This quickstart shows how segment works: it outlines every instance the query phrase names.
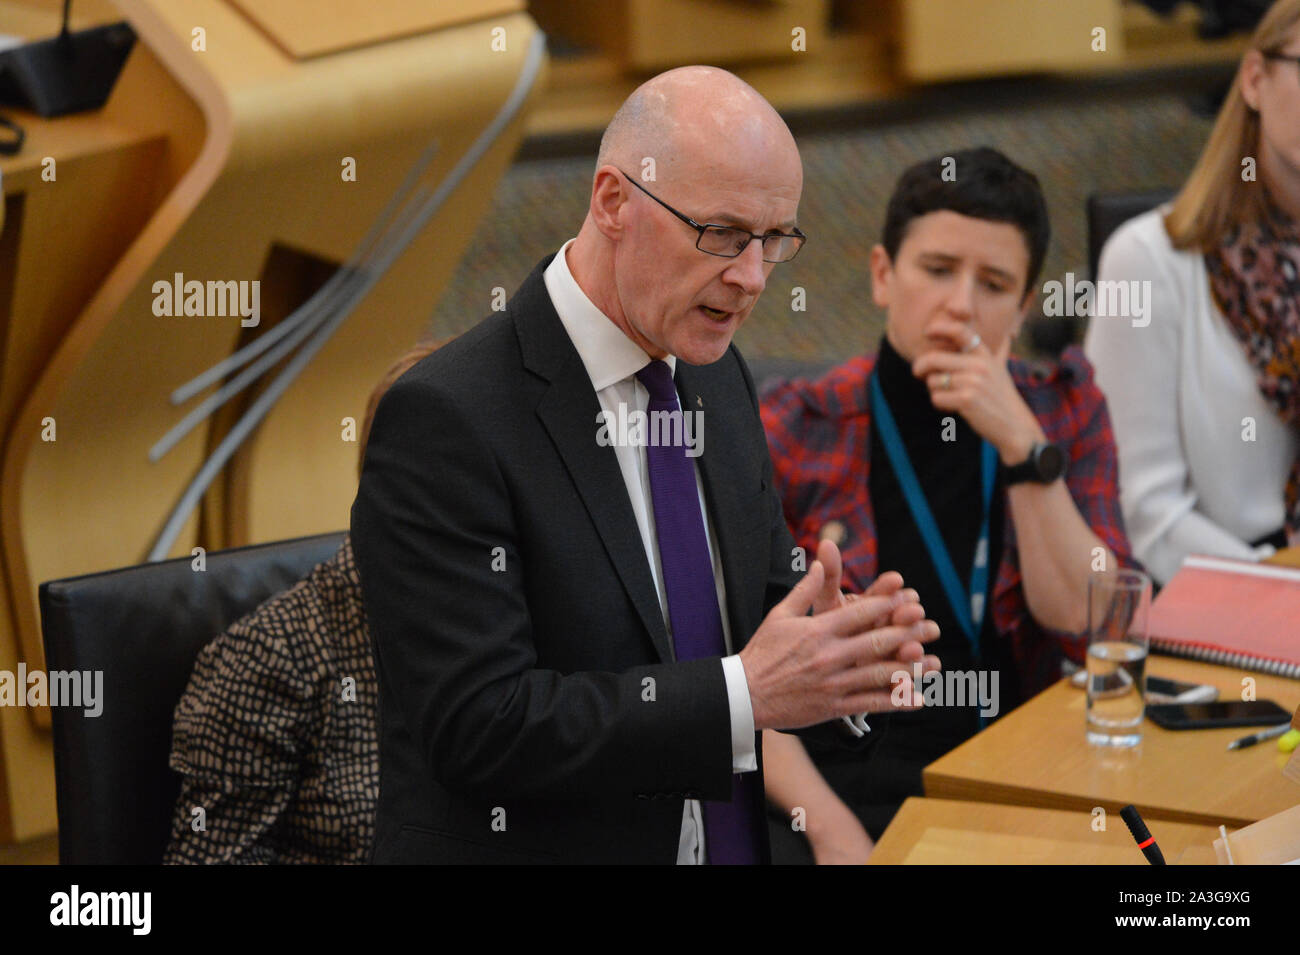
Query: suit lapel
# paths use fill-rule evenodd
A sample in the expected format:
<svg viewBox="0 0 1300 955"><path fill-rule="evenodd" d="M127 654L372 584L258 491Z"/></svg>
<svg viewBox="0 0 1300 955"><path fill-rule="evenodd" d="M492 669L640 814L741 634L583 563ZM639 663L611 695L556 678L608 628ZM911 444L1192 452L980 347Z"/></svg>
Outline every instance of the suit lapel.
<svg viewBox="0 0 1300 955"><path fill-rule="evenodd" d="M546 381L535 411L555 445L632 604L663 662L672 662L673 654L638 527L629 501L614 449L596 444L600 406L583 363L563 327L546 290L542 273L552 257L545 259L525 282L510 303L526 368Z"/></svg>

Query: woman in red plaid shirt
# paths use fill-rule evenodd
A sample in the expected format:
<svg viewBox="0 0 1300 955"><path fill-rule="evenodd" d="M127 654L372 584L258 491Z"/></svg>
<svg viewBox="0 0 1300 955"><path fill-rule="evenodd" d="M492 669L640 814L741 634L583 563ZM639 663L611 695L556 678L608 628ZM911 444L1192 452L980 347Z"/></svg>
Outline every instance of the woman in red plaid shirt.
<svg viewBox="0 0 1300 955"><path fill-rule="evenodd" d="M892 714L869 765L844 754L804 749L795 737L767 732L764 742L767 795L784 813L773 827L774 859L801 851L789 824L791 808L803 807L808 843L817 862L862 862L904 798L922 793L921 768L977 732L982 724L1060 678L1063 656L1081 663L1086 647L1086 597L1088 574L1133 563L1120 516L1116 456L1105 400L1080 349L1071 346L1052 370L1034 369L1008 353L1033 301L1049 233L1046 205L1036 178L993 149L979 148L921 162L903 174L889 203L882 241L870 254L873 299L888 315L878 355L856 357L814 382L794 381L766 395L762 411L785 515L796 541L811 554L822 536L836 540L843 555L845 586L861 591L883 570L901 573L943 632L933 648L947 672L969 674L963 686L980 688L974 699L944 699L919 711Z"/></svg>

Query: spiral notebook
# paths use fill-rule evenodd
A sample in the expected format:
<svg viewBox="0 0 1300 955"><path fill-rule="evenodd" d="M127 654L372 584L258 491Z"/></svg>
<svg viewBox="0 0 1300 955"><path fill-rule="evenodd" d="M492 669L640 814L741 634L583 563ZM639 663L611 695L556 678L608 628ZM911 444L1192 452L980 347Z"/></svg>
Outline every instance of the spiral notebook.
<svg viewBox="0 0 1300 955"><path fill-rule="evenodd" d="M1300 569L1196 555L1187 557L1180 569L1151 604L1149 621L1152 651L1300 679Z"/></svg>

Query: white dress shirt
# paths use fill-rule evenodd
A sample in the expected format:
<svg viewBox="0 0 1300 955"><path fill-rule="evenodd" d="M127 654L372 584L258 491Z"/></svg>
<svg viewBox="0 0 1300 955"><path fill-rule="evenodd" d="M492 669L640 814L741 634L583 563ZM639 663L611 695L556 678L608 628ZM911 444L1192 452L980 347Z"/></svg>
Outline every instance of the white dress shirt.
<svg viewBox="0 0 1300 955"><path fill-rule="evenodd" d="M635 376L652 359L592 303L573 278L565 257L571 238L560 250L544 274L544 282L557 313L586 368L602 410L618 418L621 403L627 412L647 410L649 393ZM726 608L723 572L710 515L705 505L698 465L695 469L697 492L712 562L727 655L722 660L730 711L733 773L757 770L752 707L743 665L738 656L732 655L733 645ZM644 446L613 445L643 544L669 637L672 633L657 541L646 450ZM706 861L701 807L698 800L685 800L677 864L699 864ZM594 415L590 425L594 442L599 425ZM676 357L669 355L664 359L674 373Z"/></svg>
<svg viewBox="0 0 1300 955"><path fill-rule="evenodd" d="M1109 406L1118 452L1122 512L1134 553L1158 582L1167 582L1191 553L1257 560L1273 553L1271 545L1249 546L1284 525L1284 484L1300 443L1300 436L1259 392L1257 374L1213 298L1202 254L1174 249L1163 226L1167 205L1121 225L1105 246L1098 269L1100 280L1150 280L1150 325L1135 328L1130 318L1096 318L1090 320L1084 347ZM1248 440L1252 421L1255 440Z"/></svg>

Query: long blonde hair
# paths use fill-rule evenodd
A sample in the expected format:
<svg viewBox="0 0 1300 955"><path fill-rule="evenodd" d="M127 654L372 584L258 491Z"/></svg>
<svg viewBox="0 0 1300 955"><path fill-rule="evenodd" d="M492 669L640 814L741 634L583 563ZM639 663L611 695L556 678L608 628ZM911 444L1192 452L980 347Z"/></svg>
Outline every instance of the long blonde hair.
<svg viewBox="0 0 1300 955"><path fill-rule="evenodd" d="M1242 93L1242 70L1240 66L1203 151L1165 219L1165 227L1173 245L1180 249L1196 249L1205 253L1216 246L1233 226L1246 221L1258 221L1264 217L1264 197L1258 183L1242 180L1242 162L1247 157L1257 157L1260 133L1259 114L1247 106ZM1300 0L1277 0L1261 20L1251 40L1251 49L1266 54L1278 52L1291 39L1300 20Z"/></svg>

